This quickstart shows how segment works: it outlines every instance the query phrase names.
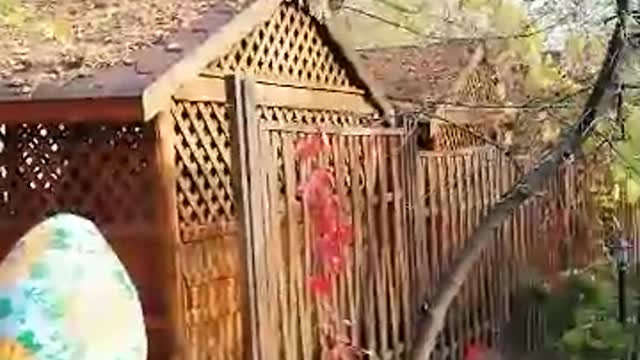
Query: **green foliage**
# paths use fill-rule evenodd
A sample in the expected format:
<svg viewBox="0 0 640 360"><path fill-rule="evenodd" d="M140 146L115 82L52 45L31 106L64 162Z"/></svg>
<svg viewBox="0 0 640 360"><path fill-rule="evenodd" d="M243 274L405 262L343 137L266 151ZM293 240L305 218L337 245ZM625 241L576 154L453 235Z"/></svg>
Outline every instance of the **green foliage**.
<svg viewBox="0 0 640 360"><path fill-rule="evenodd" d="M631 203L636 203L640 198L640 104L627 104L625 111L625 138L615 143L616 153L611 169L614 179L624 191L626 198L625 200ZM619 129L615 129L611 131L619 131Z"/></svg>
<svg viewBox="0 0 640 360"><path fill-rule="evenodd" d="M572 33L568 35L565 41L564 67L574 76L579 77L585 77L596 72L602 62L606 49L606 38L600 35L592 35L586 32L580 33Z"/></svg>
<svg viewBox="0 0 640 360"><path fill-rule="evenodd" d="M563 78L560 69L549 59L539 60L541 61L536 61L530 64L526 79L526 87L529 92L536 93L544 93L545 90L563 86Z"/></svg>
<svg viewBox="0 0 640 360"><path fill-rule="evenodd" d="M332 23L349 33L350 41L357 47L381 47L422 43L426 40L415 33L427 35L437 31L441 27L440 16L436 15L439 2L424 2L416 0L376 0L372 1L352 0L348 4L367 13L384 19L392 24L361 14L348 11L339 12ZM409 31L401 27L411 29Z"/></svg>
<svg viewBox="0 0 640 360"><path fill-rule="evenodd" d="M545 43L546 33L535 27L532 23L525 8L515 1L475 0L468 0L463 3L463 7L470 12L478 12L484 14L489 24L490 31L499 36L511 37L506 40L492 44L495 57L499 59L498 64L506 68L510 68L518 64L523 65L528 69L525 81L525 90L533 97L538 97L560 92L565 93L576 89L576 85L565 76L563 71L558 64L545 54Z"/></svg>
<svg viewBox="0 0 640 360"><path fill-rule="evenodd" d="M497 5L493 10L493 24L495 29L499 32L505 34L516 34L525 31L528 23L528 16L522 8L514 3L505 1L497 4Z"/></svg>
<svg viewBox="0 0 640 360"><path fill-rule="evenodd" d="M0 0L0 25L11 26L21 26L25 23L27 18L27 14L17 1L13 0Z"/></svg>
<svg viewBox="0 0 640 360"><path fill-rule="evenodd" d="M615 201L623 200L632 204L640 202L640 99L636 98L637 95L631 92L625 92L625 104L623 109L624 129L624 134L620 125L615 122L611 115L601 115L610 117L604 121L599 122L595 132L596 135L591 138L584 144L583 149L588 154L597 155L608 152L612 146L613 150L606 161L609 167L610 178L615 186Z"/></svg>
<svg viewBox="0 0 640 360"><path fill-rule="evenodd" d="M632 325L625 327L617 321L617 290L613 267L608 265L594 267L581 272L568 275L559 288L547 293L547 296L532 298L542 310L547 320L547 333L549 346L553 347L558 353L563 354L562 358L586 360L620 359L626 354L633 345L635 340L635 332ZM628 304L633 304L632 300L636 298L636 289L632 288L628 291ZM637 283L630 279L629 284Z"/></svg>

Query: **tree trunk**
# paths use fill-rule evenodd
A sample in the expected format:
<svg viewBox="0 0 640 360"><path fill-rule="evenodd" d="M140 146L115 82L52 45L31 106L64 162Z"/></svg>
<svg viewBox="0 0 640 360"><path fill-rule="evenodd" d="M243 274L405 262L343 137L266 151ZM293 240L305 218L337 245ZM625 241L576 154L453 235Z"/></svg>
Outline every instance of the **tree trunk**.
<svg viewBox="0 0 640 360"><path fill-rule="evenodd" d="M494 238L494 231L524 202L542 189L547 178L556 171L563 162L571 158L580 148L584 140L589 136L597 121L597 108L607 92L611 90L611 81L617 69L624 45L625 14L628 7L628 0L618 0L619 11L624 15L619 17L608 44L606 56L593 89L586 103L580 118L575 126L565 131L558 145L544 156L542 160L529 172L494 206L490 210L488 214L475 230L462 252L455 261L450 271L439 287L434 298L428 305L428 314L419 322L411 356L412 360L429 360L439 334L444 327L446 315L450 304L458 293L468 274L479 258L482 252Z"/></svg>

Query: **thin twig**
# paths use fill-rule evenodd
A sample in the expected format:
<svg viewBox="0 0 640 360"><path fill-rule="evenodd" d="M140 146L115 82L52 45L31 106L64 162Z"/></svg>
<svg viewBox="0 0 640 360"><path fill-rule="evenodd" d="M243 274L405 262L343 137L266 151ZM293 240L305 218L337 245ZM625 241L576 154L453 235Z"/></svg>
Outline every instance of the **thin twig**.
<svg viewBox="0 0 640 360"><path fill-rule="evenodd" d="M479 37L451 37L426 34L413 28L359 8L348 5L343 5L343 9L353 12L358 14L381 22L386 24L408 32L424 39L451 42L468 42L477 41L500 40L506 40L526 38L541 34L549 31L557 27L565 24L565 21L570 15L565 15L552 24L546 26L540 29L532 31L524 31L519 33L504 35L490 35ZM533 24L529 24L523 28L531 27Z"/></svg>

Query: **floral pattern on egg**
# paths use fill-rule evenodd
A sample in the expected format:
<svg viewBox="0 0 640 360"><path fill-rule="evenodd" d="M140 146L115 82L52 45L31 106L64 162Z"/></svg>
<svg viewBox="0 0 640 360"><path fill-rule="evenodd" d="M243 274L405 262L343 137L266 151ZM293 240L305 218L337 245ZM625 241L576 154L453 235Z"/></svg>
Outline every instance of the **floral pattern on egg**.
<svg viewBox="0 0 640 360"><path fill-rule="evenodd" d="M121 262L93 223L83 218L69 214L60 214L46 220L32 229L20 239L0 265L0 353L14 351L10 359L63 360L145 360L147 353L147 342L142 312L137 292Z"/></svg>

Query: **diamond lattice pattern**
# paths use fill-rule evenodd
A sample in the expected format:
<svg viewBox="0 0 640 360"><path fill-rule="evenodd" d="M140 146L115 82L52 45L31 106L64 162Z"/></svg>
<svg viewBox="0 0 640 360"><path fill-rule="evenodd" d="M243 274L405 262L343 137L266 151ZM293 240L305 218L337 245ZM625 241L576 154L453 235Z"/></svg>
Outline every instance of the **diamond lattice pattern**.
<svg viewBox="0 0 640 360"><path fill-rule="evenodd" d="M469 75L464 84L456 96L457 97L456 101L466 104L482 105L491 104L498 104L502 103L502 97L498 89L498 80L496 72L489 65L481 65Z"/></svg>
<svg viewBox="0 0 640 360"><path fill-rule="evenodd" d="M175 121L176 145L176 165L178 173L177 194L179 222L184 230L192 226L232 221L234 213L233 196L231 178L231 148L227 109L223 103L208 102L175 101L172 110ZM258 119L263 122L344 125L357 124L363 120L355 114L320 110L288 109L277 107L261 107L257 109ZM278 154L280 160L282 154Z"/></svg>
<svg viewBox="0 0 640 360"><path fill-rule="evenodd" d="M177 136L175 147L176 151L176 163L178 174L177 193L179 222L182 226L197 225L204 225L232 219L233 210L230 169L230 143L229 124L224 104L205 102L176 101L173 107L173 113L175 121L174 129Z"/></svg>
<svg viewBox="0 0 640 360"><path fill-rule="evenodd" d="M228 74L237 71L258 76L262 78L289 81L298 83L337 87L342 88L357 88L342 65L332 48L328 46L326 29L318 24L316 20L304 12L299 10L296 5L288 3L282 5L270 20L255 29L244 39L236 44L229 53L211 63L208 67L209 71L222 74Z"/></svg>
<svg viewBox="0 0 640 360"><path fill-rule="evenodd" d="M151 162L154 151L154 131L151 125L145 126L133 125L129 126L39 125L9 126L2 131L2 147L0 151L0 220L24 223L33 223L54 212L67 211L83 215L95 221L100 225L123 225L141 222L148 223L155 220L154 191L155 172Z"/></svg>
<svg viewBox="0 0 640 360"><path fill-rule="evenodd" d="M439 126L438 130L439 130L434 139L434 150L442 151L453 150L477 146L480 146L486 143L483 136L484 127L481 125L462 125L444 124Z"/></svg>

